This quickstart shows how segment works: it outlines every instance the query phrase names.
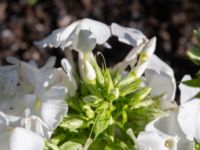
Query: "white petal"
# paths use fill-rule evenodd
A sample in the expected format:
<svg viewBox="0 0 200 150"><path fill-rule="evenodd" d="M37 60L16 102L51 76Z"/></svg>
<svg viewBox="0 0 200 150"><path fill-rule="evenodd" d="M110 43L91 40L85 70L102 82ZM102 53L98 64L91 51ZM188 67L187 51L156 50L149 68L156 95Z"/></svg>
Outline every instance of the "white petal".
<svg viewBox="0 0 200 150"><path fill-rule="evenodd" d="M116 71L121 72L125 70L128 65L131 65L129 66L133 67L137 61L137 57L138 55L143 49L145 45L145 43L142 44L138 46L133 48L124 59L123 61L114 66L114 70L118 70Z"/></svg>
<svg viewBox="0 0 200 150"><path fill-rule="evenodd" d="M173 70L164 62L155 55L152 55L148 64L147 68L145 72L146 82L147 80L147 85L151 87L152 88L151 95L153 96L157 96L161 94L165 94L165 98L163 99L169 100L173 100L175 96L176 88L176 86L174 74Z"/></svg>
<svg viewBox="0 0 200 150"><path fill-rule="evenodd" d="M86 53L84 52L89 52L93 50L95 48L96 44L96 39L92 32L87 30L82 30L78 31L78 32L74 39L72 48L78 51L82 52Z"/></svg>
<svg viewBox="0 0 200 150"><path fill-rule="evenodd" d="M44 138L49 139L51 137L52 131L53 130L50 130L46 123L38 117L33 115L32 115L30 116L29 116L25 118L24 117L21 121L21 124L20 125L26 129L27 129L34 132L34 133L38 133L37 134L42 136Z"/></svg>
<svg viewBox="0 0 200 150"><path fill-rule="evenodd" d="M174 72L172 68L166 63L159 58L159 57L154 54L153 54L151 58L150 57L150 61L147 68L150 69L154 70L158 72L162 72L170 76L174 76Z"/></svg>
<svg viewBox="0 0 200 150"><path fill-rule="evenodd" d="M71 65L67 59L66 58L61 60L61 64L63 68L67 73L71 73L72 72L72 68Z"/></svg>
<svg viewBox="0 0 200 150"><path fill-rule="evenodd" d="M54 30L51 34L42 40L40 41L35 42L34 44L38 46L39 47L44 48L48 46L50 47L54 47L56 48L60 46L63 47L65 47L68 42L67 42L69 39L71 35L78 25L79 21L78 21L76 22L75 22L70 25L66 28L62 28Z"/></svg>
<svg viewBox="0 0 200 150"><path fill-rule="evenodd" d="M180 92L180 100L181 104L183 104L192 98L199 92L199 88L190 87L186 85L181 83L179 86ZM191 76L190 75L186 75L182 78L182 82L187 80L191 80Z"/></svg>
<svg viewBox="0 0 200 150"><path fill-rule="evenodd" d="M71 46L76 50L85 52L86 51L92 51L96 44L102 44L106 42L109 37L111 36L110 29L108 26L100 22L86 18L79 21L77 21L65 28L62 28L55 30L48 36L44 39L34 43L38 46L43 48L47 46L54 47L60 47L63 49L66 47L71 47Z"/></svg>
<svg viewBox="0 0 200 150"><path fill-rule="evenodd" d="M12 94L16 93L17 85L19 81L19 79L16 68L11 69L13 70L2 71L2 73L0 73L0 92L1 94L14 95Z"/></svg>
<svg viewBox="0 0 200 150"><path fill-rule="evenodd" d="M96 39L97 44L102 44L106 42L111 35L111 33L110 29L106 24L102 23L101 22L86 18L86 19L81 20L80 24L78 28L79 28L79 31L84 30L90 31L94 36Z"/></svg>
<svg viewBox="0 0 200 150"><path fill-rule="evenodd" d="M160 135L156 132L150 131L145 131L147 132L142 132L139 134L137 139L139 144L138 147L139 145L139 150L177 150L177 145L178 139L175 137L173 137L165 135Z"/></svg>
<svg viewBox="0 0 200 150"><path fill-rule="evenodd" d="M0 103L0 110L4 112L7 116L9 120L9 121L14 122L18 121L20 118L24 116L24 113L25 109L30 108L31 108L34 103L35 99L35 96L33 95L23 95L25 96L19 95L15 95L17 96L13 98L8 100L9 99L3 100L1 100Z"/></svg>
<svg viewBox="0 0 200 150"><path fill-rule="evenodd" d="M147 125L145 129L146 131L150 131L159 133L161 135L166 135L166 134L174 137L178 136L180 138L178 142L178 150L194 150L194 142L187 139L186 140L186 136L181 129L179 125L177 115L178 115L178 111L176 109L175 111L171 111L167 116L161 117L154 120Z"/></svg>
<svg viewBox="0 0 200 150"><path fill-rule="evenodd" d="M0 112L0 134L4 131L9 124L9 121L6 115L2 112Z"/></svg>
<svg viewBox="0 0 200 150"><path fill-rule="evenodd" d="M162 94L164 94L164 99L169 101L174 99L175 96L176 86L174 79L166 74L162 73L164 72L159 72L159 73L153 70L147 69L145 72L146 82L147 86L151 87L152 91L151 92L151 96L158 96Z"/></svg>
<svg viewBox="0 0 200 150"><path fill-rule="evenodd" d="M197 141L200 142L200 101L198 99L194 99L181 105L180 108L178 116L178 121L180 125L181 128L186 135L189 140L194 140L195 137Z"/></svg>
<svg viewBox="0 0 200 150"><path fill-rule="evenodd" d="M19 74L22 81L23 82L29 86L33 86L31 87L35 88L39 85L44 82L45 78L43 73L37 68L34 67L27 63L23 62L20 63Z"/></svg>
<svg viewBox="0 0 200 150"><path fill-rule="evenodd" d="M139 60L136 67L132 69L136 70L135 71L138 77L140 77L144 72L147 67L147 66L149 62L149 60L153 54L155 50L156 46L156 38L154 37L148 41L140 54Z"/></svg>
<svg viewBox="0 0 200 150"><path fill-rule="evenodd" d="M127 44L134 46L137 46L143 42L147 40L143 33L140 31L133 28L129 28L123 27L115 23L112 23L111 26L112 34L115 36L117 36L119 41L124 43Z"/></svg>
<svg viewBox="0 0 200 150"><path fill-rule="evenodd" d="M21 128L17 127L19 128L15 128L12 132L9 138L9 150L43 150L44 148L44 140L38 135L37 134L25 129ZM1 146L3 144L2 142Z"/></svg>
<svg viewBox="0 0 200 150"><path fill-rule="evenodd" d="M53 69L54 66L56 61L56 57L51 56L47 61L44 66L39 69L42 71L44 71L49 69Z"/></svg>
<svg viewBox="0 0 200 150"><path fill-rule="evenodd" d="M40 116L42 119L48 126L50 130L54 130L67 113L68 109L67 105L65 101L66 91L65 87L59 86L54 86L51 88L46 92L44 94L41 98L42 99L41 103L42 101L40 112Z"/></svg>

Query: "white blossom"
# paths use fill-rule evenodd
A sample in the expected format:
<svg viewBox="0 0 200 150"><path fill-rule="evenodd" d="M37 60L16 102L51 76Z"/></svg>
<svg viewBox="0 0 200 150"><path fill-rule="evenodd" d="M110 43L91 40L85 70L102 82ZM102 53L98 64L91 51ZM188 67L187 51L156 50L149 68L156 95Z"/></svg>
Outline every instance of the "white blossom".
<svg viewBox="0 0 200 150"><path fill-rule="evenodd" d="M180 84L179 87L181 92L181 96L180 102L181 104L179 109L178 120L179 123L181 128L186 135L189 140L193 140L196 139L199 143L200 141L200 103L199 99L195 98L194 99L195 93L199 92L199 89L186 86L187 85ZM182 81L191 79L189 78L191 77L187 75L183 77Z"/></svg>
<svg viewBox="0 0 200 150"><path fill-rule="evenodd" d="M110 27L103 23L93 20L86 18L85 19L79 20L73 23L67 27L54 30L51 34L42 40L34 43L36 44L36 45L43 48L48 46L51 47L59 47L63 49L68 47L72 49L74 49L78 51L85 52L92 51L96 45L96 44L100 44L106 45L108 44L105 44L107 40L111 35Z"/></svg>

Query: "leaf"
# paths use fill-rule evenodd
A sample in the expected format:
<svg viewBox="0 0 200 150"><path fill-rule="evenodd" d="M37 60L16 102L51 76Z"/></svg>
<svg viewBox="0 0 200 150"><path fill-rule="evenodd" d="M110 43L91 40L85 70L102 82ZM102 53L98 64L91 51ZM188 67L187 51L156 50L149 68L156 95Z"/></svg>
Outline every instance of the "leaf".
<svg viewBox="0 0 200 150"><path fill-rule="evenodd" d="M102 133L109 125L111 117L111 113L109 109L102 109L102 111L99 111L99 113L97 117L98 117L96 122L94 126L95 140L98 136L98 135Z"/></svg>
<svg viewBox="0 0 200 150"><path fill-rule="evenodd" d="M195 79L183 81L183 84L194 87L200 87L200 78L195 78Z"/></svg>
<svg viewBox="0 0 200 150"><path fill-rule="evenodd" d="M76 142L70 141L66 142L65 143L61 145L59 150L82 150L83 149L81 144Z"/></svg>
<svg viewBox="0 0 200 150"><path fill-rule="evenodd" d="M200 48L196 47L194 47L188 51L187 52L188 57L193 61L193 63L197 64L195 65L200 65Z"/></svg>

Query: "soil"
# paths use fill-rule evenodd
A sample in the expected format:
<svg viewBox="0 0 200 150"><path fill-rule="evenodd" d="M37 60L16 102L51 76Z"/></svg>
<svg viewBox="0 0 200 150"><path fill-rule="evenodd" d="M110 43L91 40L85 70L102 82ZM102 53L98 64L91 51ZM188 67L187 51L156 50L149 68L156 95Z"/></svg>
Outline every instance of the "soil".
<svg viewBox="0 0 200 150"><path fill-rule="evenodd" d="M139 29L144 32L147 37L151 37L156 36L158 40L157 44L157 48L155 53L171 66L175 70L175 74L178 81L181 79L184 74L195 74L199 68L186 58L186 51L193 45L192 32L200 26L200 0L14 0L8 0L6 1L0 1L0 64L6 64L5 58L8 56L15 56L26 61L33 59L40 65L44 64L50 55L55 55L57 58L57 66L59 66L59 62L64 56L61 50L57 49L48 49L42 50L33 45L33 41L41 39L50 33L54 29L67 26L74 21L83 18L90 18L101 21L107 24L111 24L113 22L119 23L120 25L132 27ZM117 42L115 38L111 38L109 42L113 45L113 50L104 50L103 52L108 64L111 65L122 59L129 51L130 47Z"/></svg>

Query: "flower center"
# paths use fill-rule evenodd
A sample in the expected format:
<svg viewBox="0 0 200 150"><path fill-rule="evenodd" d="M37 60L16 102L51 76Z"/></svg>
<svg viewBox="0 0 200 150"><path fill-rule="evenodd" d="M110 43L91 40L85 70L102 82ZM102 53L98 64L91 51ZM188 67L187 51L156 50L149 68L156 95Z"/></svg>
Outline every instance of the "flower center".
<svg viewBox="0 0 200 150"><path fill-rule="evenodd" d="M174 146L174 141L171 139L169 139L165 141L165 145L168 149L172 149Z"/></svg>
<svg viewBox="0 0 200 150"><path fill-rule="evenodd" d="M39 110L41 106L41 102L40 98L37 97L35 101L34 106L36 110Z"/></svg>

